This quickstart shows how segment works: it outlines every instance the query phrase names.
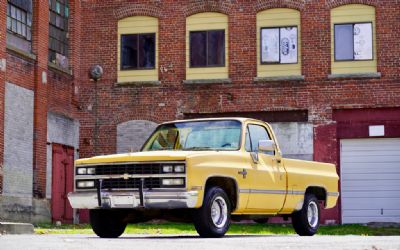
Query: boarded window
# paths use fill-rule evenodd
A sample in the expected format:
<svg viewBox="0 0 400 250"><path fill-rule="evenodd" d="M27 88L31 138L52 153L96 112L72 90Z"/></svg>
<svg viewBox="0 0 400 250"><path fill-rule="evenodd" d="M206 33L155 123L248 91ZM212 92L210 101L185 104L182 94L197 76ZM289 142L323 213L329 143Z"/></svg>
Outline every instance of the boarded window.
<svg viewBox="0 0 400 250"><path fill-rule="evenodd" d="M357 23L355 24L337 24L334 26L335 44L335 60L338 61L369 60L373 60L372 37L372 23Z"/></svg>
<svg viewBox="0 0 400 250"><path fill-rule="evenodd" d="M261 64L275 63L286 64L293 63L297 63L298 52L297 37L297 27L293 26L293 27L262 28L261 31Z"/></svg>
<svg viewBox="0 0 400 250"><path fill-rule="evenodd" d="M68 29L69 11L69 7L68 0L49 0L49 61L55 64L64 68L68 68L68 51L69 47L68 40Z"/></svg>
<svg viewBox="0 0 400 250"><path fill-rule="evenodd" d="M155 69L155 48L156 40L155 33L150 33L148 34L129 34L121 35L121 70L140 69Z"/></svg>
<svg viewBox="0 0 400 250"><path fill-rule="evenodd" d="M211 30L209 31L194 31L190 32L190 67L216 67L225 65L225 30Z"/></svg>

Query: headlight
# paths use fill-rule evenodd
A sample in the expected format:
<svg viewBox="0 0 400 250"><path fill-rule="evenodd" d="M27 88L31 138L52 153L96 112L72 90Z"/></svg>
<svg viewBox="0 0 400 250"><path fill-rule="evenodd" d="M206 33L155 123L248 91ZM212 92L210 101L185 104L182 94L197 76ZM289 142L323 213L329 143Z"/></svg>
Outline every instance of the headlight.
<svg viewBox="0 0 400 250"><path fill-rule="evenodd" d="M184 173L185 171L185 165L164 165L162 168L163 173Z"/></svg>
<svg viewBox="0 0 400 250"><path fill-rule="evenodd" d="M173 171L173 166L171 165L167 165L163 166L163 172L166 173L172 173Z"/></svg>
<svg viewBox="0 0 400 250"><path fill-rule="evenodd" d="M77 181L76 185L78 189L79 188L94 188L95 184L94 181Z"/></svg>
<svg viewBox="0 0 400 250"><path fill-rule="evenodd" d="M96 169L93 167L89 168L83 167L78 167L76 171L77 175L91 175L95 174Z"/></svg>
<svg viewBox="0 0 400 250"><path fill-rule="evenodd" d="M87 174L91 175L95 174L96 170L95 168L87 168Z"/></svg>
<svg viewBox="0 0 400 250"><path fill-rule="evenodd" d="M183 165L175 165L174 168L174 172L179 173L184 173L185 171L185 166Z"/></svg>
<svg viewBox="0 0 400 250"><path fill-rule="evenodd" d="M87 168L77 168L77 171L76 171L78 175L86 175L87 173Z"/></svg>
<svg viewBox="0 0 400 250"><path fill-rule="evenodd" d="M180 178L178 179L162 179L162 185L165 186L180 186L184 185L184 179Z"/></svg>

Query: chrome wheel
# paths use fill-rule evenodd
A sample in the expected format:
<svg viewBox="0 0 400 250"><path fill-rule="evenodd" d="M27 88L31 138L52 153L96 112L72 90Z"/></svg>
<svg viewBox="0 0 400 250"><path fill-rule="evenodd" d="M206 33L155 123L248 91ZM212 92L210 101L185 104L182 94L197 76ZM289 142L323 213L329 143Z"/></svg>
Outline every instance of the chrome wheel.
<svg viewBox="0 0 400 250"><path fill-rule="evenodd" d="M311 201L308 205L307 213L307 217L309 225L314 228L315 227L318 225L319 216L318 213L318 206L316 202L315 201Z"/></svg>
<svg viewBox="0 0 400 250"><path fill-rule="evenodd" d="M208 238L216 238L224 236L230 226L231 204L228 196L224 190L219 187L214 186L210 186L206 191L204 198L202 207L194 210L193 217L194 226L201 237Z"/></svg>
<svg viewBox="0 0 400 250"><path fill-rule="evenodd" d="M225 201L222 197L219 196L214 199L214 200L211 207L211 216L213 223L217 228L221 228L224 227L227 221L228 215L228 210L227 205Z"/></svg>

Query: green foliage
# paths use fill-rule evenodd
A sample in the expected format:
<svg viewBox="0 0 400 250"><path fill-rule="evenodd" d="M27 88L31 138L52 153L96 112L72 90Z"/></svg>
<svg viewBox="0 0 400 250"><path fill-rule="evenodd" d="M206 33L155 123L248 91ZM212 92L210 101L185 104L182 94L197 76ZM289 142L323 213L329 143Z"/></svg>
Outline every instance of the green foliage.
<svg viewBox="0 0 400 250"><path fill-rule="evenodd" d="M144 223L142 224L130 224L125 231L126 234L143 234L184 235L197 235L193 225L192 224L176 223L163 223L159 224L149 223ZM320 235L359 235L370 236L393 235L400 235L400 227L386 227L376 228L360 225L333 225L331 226L321 226L317 233ZM228 234L233 235L279 235L296 234L290 224L232 224ZM86 224L74 225L66 224L59 226L51 224L40 224L35 227L35 232L38 234L93 234L90 225Z"/></svg>

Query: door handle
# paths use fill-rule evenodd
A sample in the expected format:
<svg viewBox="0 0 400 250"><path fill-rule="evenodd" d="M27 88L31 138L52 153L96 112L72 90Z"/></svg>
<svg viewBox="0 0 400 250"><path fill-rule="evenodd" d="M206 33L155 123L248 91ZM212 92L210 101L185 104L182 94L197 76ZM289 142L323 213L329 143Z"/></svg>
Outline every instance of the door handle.
<svg viewBox="0 0 400 250"><path fill-rule="evenodd" d="M243 175L243 177L245 180L247 173L246 169L242 169L244 170L238 172L238 174Z"/></svg>
<svg viewBox="0 0 400 250"><path fill-rule="evenodd" d="M276 163L281 163L281 159L276 158L272 158L272 160L278 162Z"/></svg>
<svg viewBox="0 0 400 250"><path fill-rule="evenodd" d="M284 173L284 170L283 173L280 169L281 165L280 162L281 164L281 159L278 159L274 157L273 159L272 157L272 160L277 162L277 169L279 173L280 180L282 180L282 177Z"/></svg>

